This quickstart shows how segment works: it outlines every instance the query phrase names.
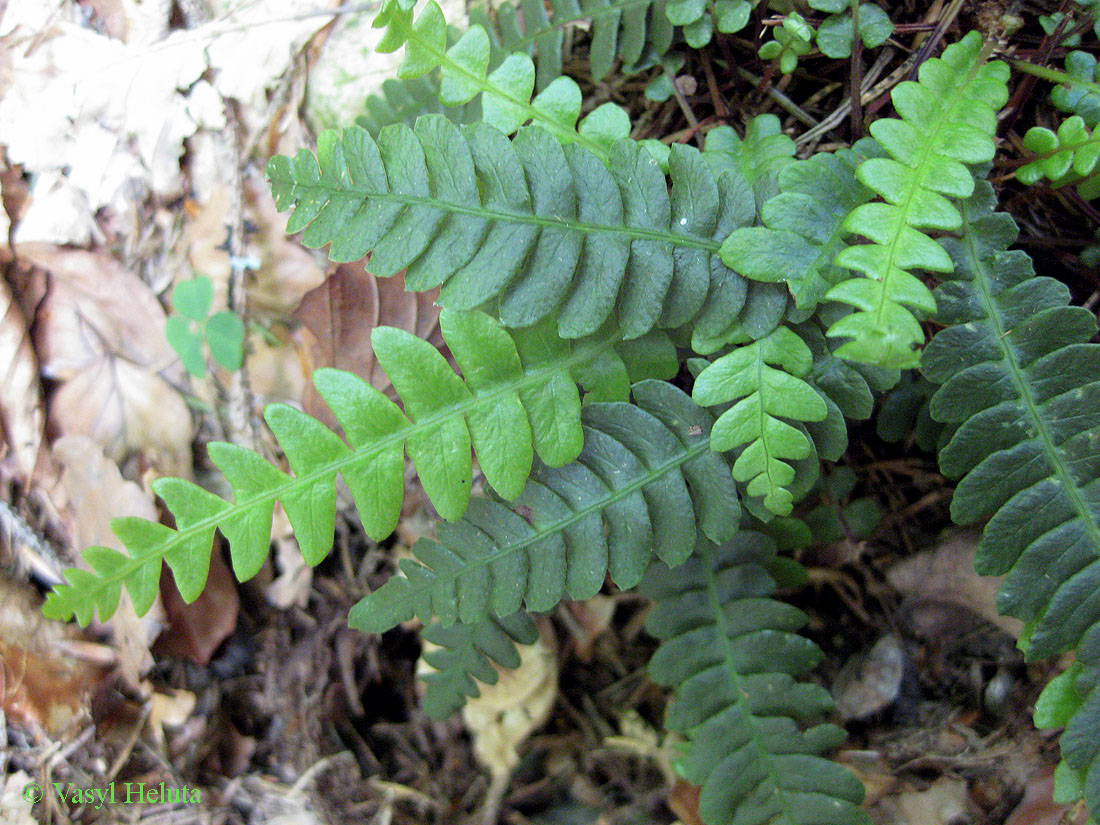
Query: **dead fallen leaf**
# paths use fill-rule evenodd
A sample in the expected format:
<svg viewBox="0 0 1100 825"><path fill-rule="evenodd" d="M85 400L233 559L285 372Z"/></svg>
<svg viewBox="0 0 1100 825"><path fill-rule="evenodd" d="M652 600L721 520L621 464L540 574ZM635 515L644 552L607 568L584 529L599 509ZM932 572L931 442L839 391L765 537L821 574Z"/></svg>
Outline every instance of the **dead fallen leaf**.
<svg viewBox="0 0 1100 825"><path fill-rule="evenodd" d="M495 685L480 685L480 696L468 700L462 711L462 716L473 738L475 755L494 777L508 777L520 759L517 749L533 731L547 720L557 693L558 668L555 637L548 622L539 621L539 638L534 644L518 646L521 662L516 670L498 669L500 677Z"/></svg>
<svg viewBox="0 0 1100 825"><path fill-rule="evenodd" d="M68 500L62 512L73 546L79 549L100 545L126 552L109 527L110 520L116 517L133 516L157 521L157 512L151 498L135 483L123 479L116 464L106 457L101 446L86 436L66 436L54 442L52 450L62 467L60 485ZM129 684L135 685L152 664L149 646L163 627L163 610L157 602L143 618L136 617L128 596L124 593L117 612L108 625L112 630L119 653L120 671Z"/></svg>
<svg viewBox="0 0 1100 825"><path fill-rule="evenodd" d="M974 558L979 536L972 531L960 531L952 534L938 546L921 552L894 565L887 573L888 582L908 599L947 602L969 610L1006 631L1014 637L1019 635L1022 625L1019 620L999 615L996 609L996 593L1002 580L998 577L980 576L974 571Z"/></svg>
<svg viewBox="0 0 1100 825"><path fill-rule="evenodd" d="M236 627L239 609L239 598L236 580L217 548L212 555L207 583L199 597L191 605L184 602L167 571L162 574L161 593L164 602L168 626L158 639L154 648L158 654L190 659L200 666L208 664L214 652Z"/></svg>
<svg viewBox="0 0 1100 825"><path fill-rule="evenodd" d="M439 308L433 303L439 290L417 293L405 292L403 274L383 279L377 278L366 271L364 262L340 265L322 284L305 295L294 315L311 333L309 352L311 368L332 367L353 372L381 391L389 390L391 383L374 356L371 344L371 333L377 326L390 326L403 329L426 339L438 334ZM336 423L332 415L311 384L303 401L304 410L332 427Z"/></svg>
<svg viewBox="0 0 1100 825"><path fill-rule="evenodd" d="M27 244L18 246L19 257L39 267L49 274L47 295L39 308L35 326L35 342L44 373L51 378L63 380L71 377L102 355L119 356L135 364L157 370L165 369L178 359L164 335L166 315L158 299L143 281L104 252L92 252L42 244Z"/></svg>
<svg viewBox="0 0 1100 825"><path fill-rule="evenodd" d="M25 786L32 781L31 776L23 771L16 771L6 777L3 785L0 789L0 821L8 825L36 825L37 821L32 814L33 803L24 798L22 791Z"/></svg>
<svg viewBox="0 0 1100 825"><path fill-rule="evenodd" d="M69 655L65 645L73 636L71 629L64 625L43 620L35 596L26 588L0 574L0 714L11 720L33 727L40 726L54 734L62 734L86 715L88 694L103 680L104 670L83 659Z"/></svg>
<svg viewBox="0 0 1100 825"><path fill-rule="evenodd" d="M968 796L967 785L965 781L941 777L924 791L903 793L899 795L898 802L904 821L909 825L960 825L971 820L968 811Z"/></svg>
<svg viewBox="0 0 1100 825"><path fill-rule="evenodd" d="M1048 767L1034 777L1026 784L1023 798L1003 825L1085 825L1088 820L1088 812L1082 807L1074 814L1074 806L1059 805L1053 801L1054 782L1054 770Z"/></svg>
<svg viewBox="0 0 1100 825"><path fill-rule="evenodd" d="M30 478L37 463L42 441L44 423L37 360L33 350L25 318L6 283L0 280L0 431L14 470L13 476L25 485Z"/></svg>

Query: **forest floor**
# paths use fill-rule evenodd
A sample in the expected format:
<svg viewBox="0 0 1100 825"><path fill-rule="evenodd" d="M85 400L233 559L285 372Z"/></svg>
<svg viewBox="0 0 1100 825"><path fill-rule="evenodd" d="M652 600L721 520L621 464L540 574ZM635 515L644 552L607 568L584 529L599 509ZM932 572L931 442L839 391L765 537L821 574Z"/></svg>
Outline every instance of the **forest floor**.
<svg viewBox="0 0 1100 825"><path fill-rule="evenodd" d="M154 610L140 620L125 605L113 620L81 630L41 618L42 594L88 545L115 543L107 522L116 516L160 517L151 480L169 474L219 488L202 444L225 439L276 456L259 414L264 404L282 401L325 416L308 376L322 365L353 370L384 391L389 386L370 349L370 330L386 323L441 344L433 296L404 293L400 277L378 281L359 264L334 265L287 235L262 175L267 158L313 144L320 128L350 123L395 62L371 52L370 10L315 0L0 0L0 266L0 641L0 823L234 823L416 825L633 825L698 824L697 791L674 774L675 744L661 734L666 694L645 675L656 642L644 632L645 600L613 589L553 611L519 673L485 692L475 712L439 723L422 713L416 677L421 644L415 623L372 637L347 628L348 608L387 577L417 537L431 532L434 514L411 471L399 531L381 545L366 538L350 506L339 512L335 551L315 570L303 564L283 514L277 514L272 558L256 578L238 585L219 544L204 595L186 606L166 575ZM1030 719L1039 690L1066 662L1025 664L1013 641L1018 627L995 614L996 581L972 573L976 534L949 527L950 486L925 448L931 422L915 419L917 430L897 440L867 424L853 427L849 452L831 472L827 507L842 515L833 539L798 551L810 584L786 597L809 614L808 634L827 654L813 677L832 688L850 737L836 756L863 780L875 825L1055 825L1085 818L1050 802L1057 736L1036 731ZM720 37L710 56L681 70L676 95L661 103L645 100L638 78L617 78L591 88L593 102L612 99L635 112L638 135L690 140L710 126L774 112L805 153L852 141L847 61L811 56L790 78L774 76L747 36ZM1005 166L991 175L1040 270L1065 280L1077 303L1096 308L1100 277L1078 257L1100 215L1071 191L1026 191ZM173 287L199 274L212 280L215 307L228 307L246 321L244 369L189 375L164 335ZM889 87L905 76L903 61L932 35L948 41L986 21L991 3L891 3L897 34L869 63L863 117L889 106ZM1017 150L1022 132L1048 115L1045 85L1013 74L1015 108L1001 135ZM1013 53L1059 64L1067 49L1054 46L1035 20L1059 3L1029 3ZM138 785L185 789L179 799L124 801ZM854 519L869 512L883 516L865 530ZM100 801L91 790L113 787L115 800Z"/></svg>

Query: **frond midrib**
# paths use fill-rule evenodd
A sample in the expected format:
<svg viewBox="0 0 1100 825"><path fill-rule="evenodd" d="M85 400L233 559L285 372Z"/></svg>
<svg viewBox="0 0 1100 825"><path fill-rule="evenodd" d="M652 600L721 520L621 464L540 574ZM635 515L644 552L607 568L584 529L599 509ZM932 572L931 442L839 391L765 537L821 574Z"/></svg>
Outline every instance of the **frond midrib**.
<svg viewBox="0 0 1100 825"><path fill-rule="evenodd" d="M363 200L372 199L399 203L409 207L433 208L450 213L484 218L497 223L511 222L539 226L565 228L581 234L602 234L630 239L662 242L678 246L698 249L717 254L721 246L719 242L671 232L664 232L629 226L613 226L557 217L511 212L479 206L475 207L434 198L389 192L374 193L358 187L343 187L321 181L311 183L292 183L294 189L309 192L323 191L331 197L351 193L361 196Z"/></svg>

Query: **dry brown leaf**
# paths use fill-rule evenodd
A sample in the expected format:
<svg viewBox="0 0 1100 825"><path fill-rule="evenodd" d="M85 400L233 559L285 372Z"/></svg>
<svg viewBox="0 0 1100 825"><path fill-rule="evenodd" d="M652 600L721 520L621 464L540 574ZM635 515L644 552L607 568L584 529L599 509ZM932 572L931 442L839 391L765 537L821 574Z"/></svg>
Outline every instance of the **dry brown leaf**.
<svg viewBox="0 0 1100 825"><path fill-rule="evenodd" d="M961 531L952 534L938 546L921 552L894 565L887 573L887 579L892 586L909 599L947 602L964 608L1000 627L1015 637L1019 635L1022 625L1019 620L999 615L996 609L996 593L1002 579L997 577L979 576L974 569L974 558L979 536L971 531Z"/></svg>
<svg viewBox="0 0 1100 825"><path fill-rule="evenodd" d="M123 479L116 464L107 458L100 446L86 436L66 436L55 441L52 449L62 468L60 484L68 499L62 514L73 545L79 550L96 544L126 552L109 527L110 520L115 517L132 516L157 521L157 511L151 499L137 484ZM124 592L117 612L107 625L112 628L119 651L120 671L131 685L139 684L141 676L152 664L149 646L162 627L163 611L157 603L141 620L135 615L128 596Z"/></svg>
<svg viewBox="0 0 1100 825"><path fill-rule="evenodd" d="M167 616L168 626L157 641L154 649L158 654L190 659L200 666L208 664L215 650L235 629L239 611L239 598L236 579L215 546L211 559L207 582L198 598L191 605L184 602L171 578L165 572L161 580L161 593Z"/></svg>
<svg viewBox="0 0 1100 825"><path fill-rule="evenodd" d="M539 639L533 645L518 645L521 661L519 667L513 670L497 668L500 677L495 685L479 685L481 696L468 700L462 711L463 718L473 737L475 755L495 778L509 776L519 760L517 749L533 731L547 720L557 694L558 668L555 637L548 622L539 621Z"/></svg>
<svg viewBox="0 0 1100 825"><path fill-rule="evenodd" d="M62 380L71 377L102 355L120 356L135 364L162 371L178 359L165 338L166 315L158 299L144 282L105 253L64 248L45 244L25 244L18 247L18 256L49 272L48 292L39 310L35 328L35 344L45 375Z"/></svg>
<svg viewBox="0 0 1100 825"><path fill-rule="evenodd" d="M1054 772L1052 768L1047 768L1026 784L1023 798L1003 825L1085 825L1088 820L1088 813L1082 805L1074 814L1074 806L1061 805L1053 802L1054 780Z"/></svg>
<svg viewBox="0 0 1100 825"><path fill-rule="evenodd" d="M44 621L35 598L28 589L0 575L0 711L7 719L31 726L40 726L57 735L69 729L86 714L88 693L103 680L103 670L67 653L66 642L73 637L71 629L62 624Z"/></svg>
<svg viewBox="0 0 1100 825"><path fill-rule="evenodd" d="M25 485L30 478L37 462L42 441L44 423L37 361L31 342L25 318L4 281L0 281L0 429L8 454L2 457L13 465L14 475Z"/></svg>
<svg viewBox="0 0 1100 825"><path fill-rule="evenodd" d="M966 781L940 777L925 791L901 793L898 798L898 805L903 816L903 821L909 825L946 825L971 821L968 811L969 805L969 796Z"/></svg>
<svg viewBox="0 0 1100 825"><path fill-rule="evenodd" d="M438 331L439 309L434 303L438 290L421 293L405 292L403 274L384 279L377 278L366 271L364 262L341 264L325 282L305 295L295 313L295 318L303 323L311 334L309 352L311 368L334 367L355 373L381 391L390 389L390 381L374 357L370 333L379 325L401 328L428 340ZM314 388L310 385L303 400L304 410L332 427L335 419Z"/></svg>

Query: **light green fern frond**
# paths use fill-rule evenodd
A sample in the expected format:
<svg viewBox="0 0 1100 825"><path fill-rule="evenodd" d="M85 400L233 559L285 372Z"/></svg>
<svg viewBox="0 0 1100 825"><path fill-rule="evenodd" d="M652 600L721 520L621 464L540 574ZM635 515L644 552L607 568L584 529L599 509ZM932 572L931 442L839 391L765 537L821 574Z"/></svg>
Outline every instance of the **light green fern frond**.
<svg viewBox="0 0 1100 825"><path fill-rule="evenodd" d="M293 475L286 474L250 450L220 441L207 446L212 461L223 473L233 491L233 501L224 500L185 480L158 478L153 487L176 518L177 530L137 518L114 519L111 526L130 556L105 547L88 548L84 556L93 571L67 570L68 584L58 586L45 603L45 615L61 619L74 615L86 625L96 609L103 620L113 614L124 585L140 615L149 609L158 589L162 559L167 563L186 602L194 601L205 586L215 527L228 539L235 573L240 581L255 575L268 555L274 502L283 503L306 562L316 566L328 553L333 542L336 475L348 485L367 534L378 540L389 534L397 523L404 489L404 453L414 462L428 496L444 518L456 519L466 510L472 478L472 448L489 483L504 497L514 497L523 489L536 451L546 465L560 466L574 459L582 447L581 408L574 370L600 398L625 397L629 387L627 363L614 351L614 337L575 345L533 330L513 338L491 318L479 313L444 312L439 316L442 332L466 379L460 378L430 344L396 328L378 327L371 336L374 352L404 403L404 412L381 393L350 373L325 368L314 373L315 385L343 428L347 443L316 420L285 404L269 405L264 415L285 453ZM628 358L637 362L638 343Z"/></svg>
<svg viewBox="0 0 1100 825"><path fill-rule="evenodd" d="M928 288L910 270L919 269L948 274L953 266L943 249L922 230L954 230L960 227L959 209L949 199L967 198L973 190L973 176L965 164L985 163L993 159L997 109L1007 101L1007 65L987 62L980 35L973 32L944 51L942 58L928 60L920 67L919 82L903 82L891 94L900 119L882 118L872 123L869 130L890 157L865 159L856 172L860 181L881 196L884 201L860 205L846 218L845 229L868 239L870 243L846 247L836 256L836 263L865 274L832 287L825 298L853 305L858 310L833 324L827 335L853 338L838 350L838 355L852 360L895 367L916 367L924 334L913 312L932 314L936 305Z"/></svg>

